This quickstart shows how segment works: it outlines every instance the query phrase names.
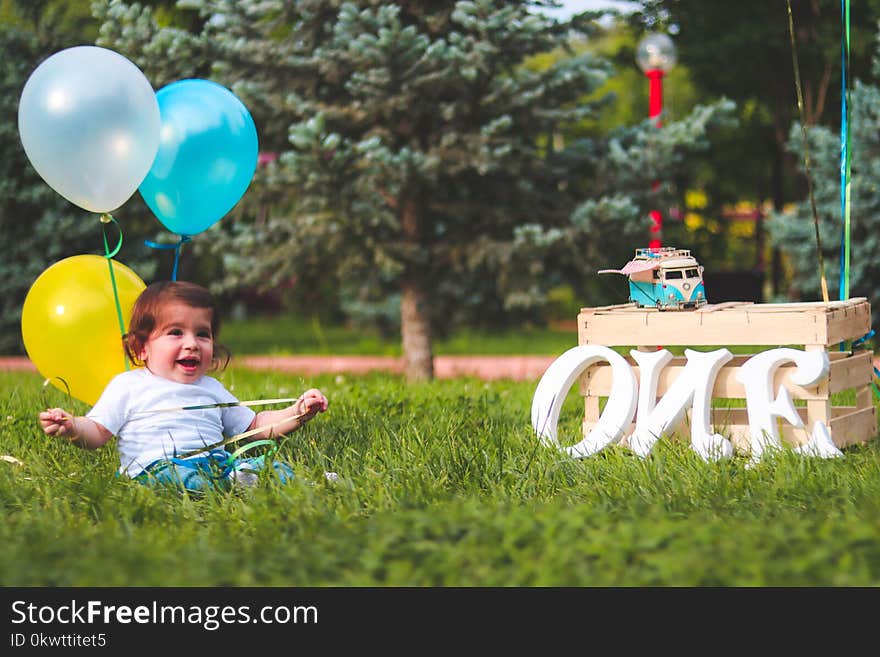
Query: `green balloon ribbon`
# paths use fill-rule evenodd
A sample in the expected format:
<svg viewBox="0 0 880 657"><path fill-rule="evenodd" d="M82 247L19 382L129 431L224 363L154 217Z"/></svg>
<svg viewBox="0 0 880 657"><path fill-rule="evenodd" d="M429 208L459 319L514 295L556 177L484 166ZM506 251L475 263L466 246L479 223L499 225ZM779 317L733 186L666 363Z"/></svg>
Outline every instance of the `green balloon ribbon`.
<svg viewBox="0 0 880 657"><path fill-rule="evenodd" d="M241 455L257 447L264 446L270 447L269 448L263 457L271 457L278 450L279 444L276 440L263 439L261 440L252 441L240 447L231 454L229 458L229 463L233 463Z"/></svg>
<svg viewBox="0 0 880 657"><path fill-rule="evenodd" d="M126 332L118 291L112 264L112 259L121 249L123 242L122 231L115 219L108 213L103 213L100 216L104 248L104 256L107 261L113 293L121 339L124 339ZM116 246L111 250L109 244L106 227L111 223L115 224L119 234ZM123 363L126 370L130 370L128 360L123 354Z"/></svg>

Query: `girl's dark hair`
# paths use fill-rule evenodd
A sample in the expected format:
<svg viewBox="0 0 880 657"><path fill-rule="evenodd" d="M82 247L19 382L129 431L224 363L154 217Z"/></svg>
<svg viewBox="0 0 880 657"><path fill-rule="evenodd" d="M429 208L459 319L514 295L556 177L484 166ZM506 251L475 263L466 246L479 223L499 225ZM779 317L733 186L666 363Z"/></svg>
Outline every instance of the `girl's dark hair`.
<svg viewBox="0 0 880 657"><path fill-rule="evenodd" d="M161 281L149 285L138 297L133 307L128 331L123 337L123 345L128 359L137 367L145 365L138 357L161 316L162 308L170 302L177 301L194 308L205 308L211 310L211 328L214 341L214 350L211 370L222 370L229 362L231 354L226 347L215 342L219 332L220 322L213 295L206 288L193 283L181 281Z"/></svg>

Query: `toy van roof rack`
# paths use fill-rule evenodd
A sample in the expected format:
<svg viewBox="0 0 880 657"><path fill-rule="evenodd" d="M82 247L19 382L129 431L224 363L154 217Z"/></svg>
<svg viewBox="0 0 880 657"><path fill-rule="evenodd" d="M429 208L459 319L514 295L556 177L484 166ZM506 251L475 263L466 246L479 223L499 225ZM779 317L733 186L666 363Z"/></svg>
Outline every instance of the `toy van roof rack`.
<svg viewBox="0 0 880 657"><path fill-rule="evenodd" d="M689 249L680 249L673 247L644 247L635 249L635 258L639 259L646 258L657 258L662 259L676 257L692 257Z"/></svg>
<svg viewBox="0 0 880 657"><path fill-rule="evenodd" d="M676 263L672 266L699 266L689 249L680 249L673 247L635 248L635 256L620 269L611 268L598 270L598 274L613 273L630 276L637 273L660 268L663 263L677 259L691 259L694 263Z"/></svg>

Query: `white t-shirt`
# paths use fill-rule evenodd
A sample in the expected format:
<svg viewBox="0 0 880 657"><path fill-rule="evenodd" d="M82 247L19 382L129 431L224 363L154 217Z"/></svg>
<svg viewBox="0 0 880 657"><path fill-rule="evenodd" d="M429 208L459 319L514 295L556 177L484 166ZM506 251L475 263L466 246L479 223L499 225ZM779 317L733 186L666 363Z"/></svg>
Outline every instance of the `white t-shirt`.
<svg viewBox="0 0 880 657"><path fill-rule="evenodd" d="M255 416L254 410L242 406L156 413L143 412L151 410L238 401L220 382L210 376L203 376L196 382L189 384L175 382L155 375L145 368L138 368L121 373L111 380L94 406L85 416L102 425L118 438L118 448L120 456L120 473L134 478L153 461L179 456L246 431Z"/></svg>

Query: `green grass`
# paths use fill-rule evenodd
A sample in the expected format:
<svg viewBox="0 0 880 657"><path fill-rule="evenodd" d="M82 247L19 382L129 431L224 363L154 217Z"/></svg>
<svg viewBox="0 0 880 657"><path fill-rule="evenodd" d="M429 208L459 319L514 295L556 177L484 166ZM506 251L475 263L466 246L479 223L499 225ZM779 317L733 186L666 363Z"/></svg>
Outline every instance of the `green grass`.
<svg viewBox="0 0 880 657"><path fill-rule="evenodd" d="M285 487L268 478L252 491L215 493L198 500L115 477L117 458L112 444L90 453L43 435L35 419L41 405L64 403L62 392L42 388L39 375L0 372L4 395L0 412L0 453L21 459L23 467L0 461L0 583L6 586L735 586L880 586L880 440L846 450L843 460L805 459L786 451L751 469L742 457L711 465L690 452L686 441L664 438L644 461L619 446L579 461L536 443L528 423L534 384L457 379L410 386L392 376L302 378L229 369L221 378L242 399L293 395L313 384L323 389L331 401L330 410L285 441L279 454L295 466L298 481ZM576 441L582 408L574 392L564 406L559 430L567 443ZM337 471L342 478L334 485L322 480L323 470Z"/></svg>
<svg viewBox="0 0 880 657"><path fill-rule="evenodd" d="M384 336L377 330L355 328L323 322L317 317L309 318L279 315L237 320L225 320L221 326L220 341L230 349L233 355L384 355L398 357L402 354L399 335ZM558 355L578 344L577 329L572 326L568 328L511 327L505 330L484 331L472 329L460 329L448 336L435 338L433 346L435 355ZM766 345L751 346L745 345L722 346L699 346L702 351L725 347L735 354L751 354L767 349ZM684 353L685 346L666 346L676 356ZM615 350L626 355L632 347L614 347ZM803 345L790 345L799 349Z"/></svg>
<svg viewBox="0 0 880 657"><path fill-rule="evenodd" d="M299 355L323 354L328 355L378 355L401 356L400 336L382 336L377 330L357 329L324 323L316 317L310 319L288 316L274 316L242 320L228 320L223 323L220 333L220 341L232 350L233 355L265 354L280 355L294 354ZM436 355L483 354L523 354L556 355L577 344L577 330L525 328L513 328L506 331L483 332L472 330L460 330L448 337L435 340L434 349Z"/></svg>

